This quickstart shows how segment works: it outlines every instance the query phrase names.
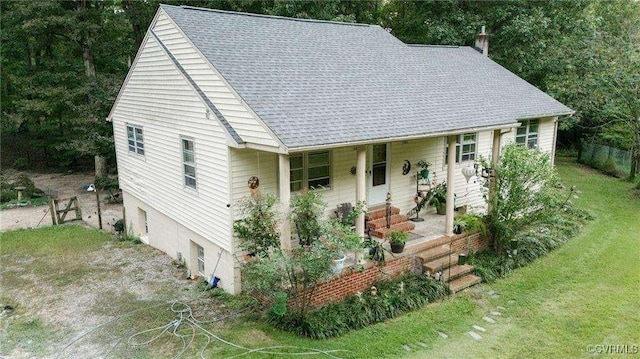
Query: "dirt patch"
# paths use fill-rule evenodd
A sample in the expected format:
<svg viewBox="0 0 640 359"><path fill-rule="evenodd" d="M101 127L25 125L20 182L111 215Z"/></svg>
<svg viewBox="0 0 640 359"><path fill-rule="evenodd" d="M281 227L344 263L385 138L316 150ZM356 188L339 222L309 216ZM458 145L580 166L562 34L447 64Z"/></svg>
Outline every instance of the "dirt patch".
<svg viewBox="0 0 640 359"><path fill-rule="evenodd" d="M113 241L90 253L80 253L77 260L66 258L63 264L55 258L38 258L33 263L48 268L58 268L58 273L53 274L34 271L33 266L20 264L29 263L21 254L11 255L3 253L2 281L3 287L0 302L3 306L9 304L14 308L13 312L0 314L0 327L1 355L11 358L68 358L73 357L94 358L110 356L115 357L127 357L134 354L126 342L133 333L155 327L160 323L173 321L174 314L167 310L173 301L193 302L203 295L194 282L181 279L182 271L174 266L170 257L148 246ZM109 354L115 347L126 348L127 352Z"/></svg>
<svg viewBox="0 0 640 359"><path fill-rule="evenodd" d="M99 226L96 196L94 192L90 192L83 188L86 185L94 182L94 173L87 172L85 173L56 174L29 173L37 188L60 199L66 199L77 196L82 212L83 223L93 228L98 228ZM4 231L27 228L33 228L53 225L48 205L35 207L19 207L0 211L0 231ZM122 218L122 203L106 203L105 198L110 193L101 191L100 196L103 229L111 232L112 228L108 223L113 223L117 220Z"/></svg>

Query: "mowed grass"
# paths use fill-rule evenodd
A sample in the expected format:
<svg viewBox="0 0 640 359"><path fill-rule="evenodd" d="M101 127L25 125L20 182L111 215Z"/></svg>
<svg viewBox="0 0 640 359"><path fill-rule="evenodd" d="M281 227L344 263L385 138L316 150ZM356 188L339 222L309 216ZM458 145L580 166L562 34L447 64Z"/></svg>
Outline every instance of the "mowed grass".
<svg viewBox="0 0 640 359"><path fill-rule="evenodd" d="M429 305L418 311L336 338L320 341L297 337L274 329L266 324L244 317L201 327L229 342L224 343L198 329L198 335L181 357L199 357L203 348L205 357L228 357L245 353L246 349L235 347L228 343L246 348L288 346L274 351L343 350L332 355L343 358L563 358L590 357L588 345L627 345L631 351L634 345L640 345L640 201L630 190L631 184L602 175L569 161L561 161L557 166L566 186L576 185L581 192L577 203L597 217L587 224L580 235L546 257L518 270L507 278ZM21 231L4 234L1 243L3 253L24 253L26 261L29 257L59 255L70 260L84 251L100 250L105 239L99 232L67 230L63 227L42 232L56 239L49 241L29 237L37 232ZM121 344L113 355L132 357L173 357L183 347L168 335L159 342L154 342L147 346L131 348ZM176 316L171 311L154 308L152 312L139 314L149 321L144 325L131 325L137 331L171 322ZM26 323L14 334L25 336L33 329L32 338L36 341L53 333L41 319L35 318L33 322ZM475 323L486 328L481 340L476 341L467 334ZM276 358L282 355L253 353L245 357L258 358ZM127 304L127 311L151 305L141 302ZM88 239L81 242L64 240L65 231L67 236L82 236ZM133 317L117 325L124 328L141 320ZM501 316L491 315L499 306L506 308ZM484 322L482 316L495 317L496 324ZM119 335L113 338L124 343L125 336ZM62 259L59 270L68 270ZM443 339L437 332L447 333L448 339ZM43 268L40 272L45 278L47 274ZM115 333L115 327L104 327ZM412 349L408 352L402 345L407 345ZM499 296L490 296L492 290Z"/></svg>

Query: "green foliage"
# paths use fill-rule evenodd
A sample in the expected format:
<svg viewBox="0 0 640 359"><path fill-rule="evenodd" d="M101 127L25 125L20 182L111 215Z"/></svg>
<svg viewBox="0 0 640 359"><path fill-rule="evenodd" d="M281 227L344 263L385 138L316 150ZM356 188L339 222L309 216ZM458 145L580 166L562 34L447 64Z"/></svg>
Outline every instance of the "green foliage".
<svg viewBox="0 0 640 359"><path fill-rule="evenodd" d="M329 220L323 219L324 205L319 195L312 191L292 198L292 219L296 224L305 244L289 251L274 246L269 249L269 256L259 256L254 260L247 263L242 267L243 289L260 299L265 308L270 308L278 302L278 293L287 292L291 305L290 311L296 315L304 317L309 309L317 284L332 278L334 274L332 268L334 259L340 258L348 252L362 249L360 237L352 231L350 226L336 217ZM362 211L361 206L357 206L351 216L356 216Z"/></svg>
<svg viewBox="0 0 640 359"><path fill-rule="evenodd" d="M429 204L435 206L440 206L446 204L447 189L446 182L442 182L437 184L430 192L433 196L430 201Z"/></svg>
<svg viewBox="0 0 640 359"><path fill-rule="evenodd" d="M99 190L115 190L119 189L119 182L117 177L99 177L97 178L96 178L94 183L95 187Z"/></svg>
<svg viewBox="0 0 640 359"><path fill-rule="evenodd" d="M392 280L374 283L377 292L375 296L369 291L348 297L337 303L333 303L313 311L304 317L297 316L292 312L281 316L272 314L266 319L277 328L315 339L324 339L342 335L351 330L357 329L395 317L404 313L418 309L429 302L433 302L448 294L448 290L445 285L421 275L409 273Z"/></svg>
<svg viewBox="0 0 640 359"><path fill-rule="evenodd" d="M507 242L518 232L553 214L567 204L573 193L566 194L559 190L560 183L552 164L549 155L536 149L530 149L513 143L504 147L496 169L495 190L488 199L491 205L491 210L486 217L487 228L492 238L492 244L495 250L500 252L507 246ZM488 163L482 158L483 166L487 167Z"/></svg>
<svg viewBox="0 0 640 359"><path fill-rule="evenodd" d="M17 170L24 170L28 168L29 167L29 163L28 159L23 157L18 157L14 162L12 167Z"/></svg>
<svg viewBox="0 0 640 359"><path fill-rule="evenodd" d="M477 214L472 213L458 214L454 219L454 226L459 225L463 231L466 231L470 233L479 233L482 235L487 235L487 229L484 217Z"/></svg>
<svg viewBox="0 0 640 359"><path fill-rule="evenodd" d="M392 244L403 244L407 241L408 237L408 233L401 231L393 230L389 232L388 232L386 236L387 240Z"/></svg>
<svg viewBox="0 0 640 359"><path fill-rule="evenodd" d="M278 231L278 216L273 207L276 202L276 197L271 194L263 195L259 194L241 199L238 203L239 213L243 218L236 220L233 226L235 236L240 240L239 244L242 249L261 257L267 257L272 250L279 247L280 243L280 234Z"/></svg>
<svg viewBox="0 0 640 359"><path fill-rule="evenodd" d="M27 174L11 170L7 170L0 174L0 202L4 203L17 200L18 195L16 187L26 187L23 191L23 201L27 201L31 199L42 197L44 195L43 191L35 187L35 184Z"/></svg>
<svg viewBox="0 0 640 359"><path fill-rule="evenodd" d="M319 239L322 233L319 221L326 207L326 203L322 200L321 196L314 191L310 190L295 196L291 200L291 213L290 218L294 225L295 231L300 245L310 245L315 241Z"/></svg>
<svg viewBox="0 0 640 359"><path fill-rule="evenodd" d="M500 252L484 252L470 255L469 262L475 269L475 273L481 277L485 282L491 282L507 275L512 272L514 268L522 267L535 260L548 254L575 236L586 221L594 218L585 211L577 209L572 206L568 205L538 221L534 225L517 232L511 239L516 241L516 248L509 247Z"/></svg>

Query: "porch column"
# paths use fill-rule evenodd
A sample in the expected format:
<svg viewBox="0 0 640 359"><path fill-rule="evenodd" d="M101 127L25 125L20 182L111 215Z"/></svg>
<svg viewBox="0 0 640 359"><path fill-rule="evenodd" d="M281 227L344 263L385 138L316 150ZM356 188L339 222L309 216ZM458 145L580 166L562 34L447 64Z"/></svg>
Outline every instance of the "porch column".
<svg viewBox="0 0 640 359"><path fill-rule="evenodd" d="M552 121L554 125L553 139L553 143L551 151L551 162L554 167L555 165L555 160L557 141L558 121L558 117L556 116L557 117L553 117Z"/></svg>
<svg viewBox="0 0 640 359"><path fill-rule="evenodd" d="M453 235L453 221L455 205L454 201L455 199L454 195L455 191L455 173L456 153L457 135L448 136L448 152L447 175L446 209L445 228L445 234L449 236Z"/></svg>
<svg viewBox="0 0 640 359"><path fill-rule="evenodd" d="M493 142L492 147L491 166L494 170L496 174L495 170L498 164L500 152L501 142L501 129L497 129L493 131ZM489 178L489 193L488 212L490 213L493 206L495 200L496 182L496 177L492 178Z"/></svg>
<svg viewBox="0 0 640 359"><path fill-rule="evenodd" d="M366 201L366 156L367 152L366 150L366 146L361 146L356 149L357 153L356 172L356 204ZM365 216L363 212L356 218L356 232L360 237L364 237L365 233Z"/></svg>
<svg viewBox="0 0 640 359"><path fill-rule="evenodd" d="M291 195L290 186L290 160L288 154L279 154L279 184L278 182L279 190L279 198L281 206L282 218L280 229L280 236L281 248L287 250L291 250L291 228L289 220L290 200Z"/></svg>

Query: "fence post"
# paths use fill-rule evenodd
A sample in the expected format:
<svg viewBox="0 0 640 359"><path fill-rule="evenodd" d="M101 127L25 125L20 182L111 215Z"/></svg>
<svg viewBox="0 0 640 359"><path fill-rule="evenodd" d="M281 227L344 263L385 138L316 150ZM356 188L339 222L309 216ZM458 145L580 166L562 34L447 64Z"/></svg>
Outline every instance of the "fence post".
<svg viewBox="0 0 640 359"><path fill-rule="evenodd" d="M58 224L56 218L57 213L56 212L55 200L52 198L50 198L49 202L49 206L51 214L52 220L52 225L54 225L54 226Z"/></svg>

